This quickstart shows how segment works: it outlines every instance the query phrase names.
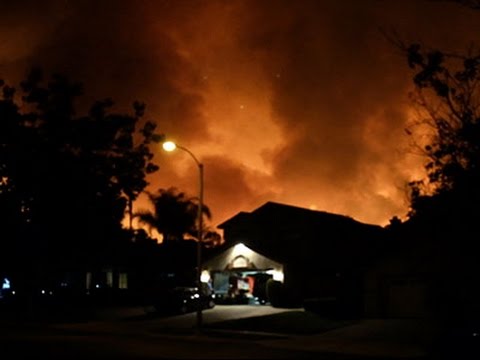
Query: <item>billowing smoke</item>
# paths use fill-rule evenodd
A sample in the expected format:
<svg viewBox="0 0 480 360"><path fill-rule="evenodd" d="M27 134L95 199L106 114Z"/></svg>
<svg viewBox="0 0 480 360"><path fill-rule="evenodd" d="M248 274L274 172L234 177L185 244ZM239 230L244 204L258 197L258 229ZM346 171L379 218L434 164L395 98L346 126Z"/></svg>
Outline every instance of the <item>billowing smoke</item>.
<svg viewBox="0 0 480 360"><path fill-rule="evenodd" d="M21 1L0 3L0 77L12 83L18 82L31 66L42 66L47 73L59 72L85 83L86 102L111 96L123 112L135 99L147 102L147 118L157 122L160 130L195 153L205 164L205 201L213 211L215 224L240 211L249 211L269 200L349 215L361 221L384 224L394 215L403 216L407 209L405 183L421 174L422 159L413 154L404 130L411 114L407 94L411 87L411 73L400 51L384 37L379 29L394 30L406 41L418 41L431 46L461 51L477 38L480 31L479 13L451 2L415 1L308 1L256 0L94 1ZM174 186L192 195L196 194L198 173L194 162L184 153L163 154L159 148L156 159L162 169L150 178L151 189ZM136 206L146 206L141 199Z"/></svg>

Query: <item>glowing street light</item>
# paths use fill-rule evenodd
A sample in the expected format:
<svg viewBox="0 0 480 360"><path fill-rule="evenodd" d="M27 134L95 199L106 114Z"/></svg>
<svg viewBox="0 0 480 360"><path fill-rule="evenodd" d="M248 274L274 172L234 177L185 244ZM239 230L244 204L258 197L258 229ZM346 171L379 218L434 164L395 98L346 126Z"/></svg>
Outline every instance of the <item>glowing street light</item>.
<svg viewBox="0 0 480 360"><path fill-rule="evenodd" d="M189 154L193 159L197 165L199 172L199 203L197 217L198 227L197 254L197 267L196 280L199 293L201 294L202 289L201 274L201 264L202 254L201 256L202 247L201 249L203 238L203 219L202 215L203 199L203 165L196 157L191 151L184 147L180 146L175 143L171 141L167 141L162 144L163 149L168 152L171 152L177 149L183 150ZM196 317L197 321L197 329L201 330L202 324L202 305L200 300L197 309Z"/></svg>
<svg viewBox="0 0 480 360"><path fill-rule="evenodd" d="M170 141L165 141L162 146L165 151L170 152L174 151L177 147L177 146L174 142Z"/></svg>

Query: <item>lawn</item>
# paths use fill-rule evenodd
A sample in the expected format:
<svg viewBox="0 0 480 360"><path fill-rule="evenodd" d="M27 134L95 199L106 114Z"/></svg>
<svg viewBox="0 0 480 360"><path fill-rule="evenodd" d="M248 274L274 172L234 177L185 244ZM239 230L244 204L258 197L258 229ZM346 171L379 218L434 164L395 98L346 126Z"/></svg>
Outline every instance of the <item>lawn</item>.
<svg viewBox="0 0 480 360"><path fill-rule="evenodd" d="M243 331L262 332L293 335L304 335L315 334L352 324L355 321L345 320L341 320L327 319L311 312L294 310L296 311L289 311L276 314L231 320L218 322L204 326L211 329Z"/></svg>

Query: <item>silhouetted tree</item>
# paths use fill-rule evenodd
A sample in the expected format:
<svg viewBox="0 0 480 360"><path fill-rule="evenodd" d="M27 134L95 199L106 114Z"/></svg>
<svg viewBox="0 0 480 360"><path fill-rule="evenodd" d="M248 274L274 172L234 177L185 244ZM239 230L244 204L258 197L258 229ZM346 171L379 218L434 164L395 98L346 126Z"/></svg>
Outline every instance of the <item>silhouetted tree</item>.
<svg viewBox="0 0 480 360"><path fill-rule="evenodd" d="M422 148L429 161L426 164L427 179L411 182L412 216L439 209L454 210L456 214L464 218L477 211L480 195L480 94L478 84L480 80L480 54L470 53L466 55L449 54L436 50L423 50L417 43L406 48L409 66L417 71L413 80L416 86L415 100L425 115L422 125L426 125L430 131L430 142Z"/></svg>
<svg viewBox="0 0 480 360"><path fill-rule="evenodd" d="M387 229L395 229L401 227L402 223L402 221L398 216L394 216L389 220L389 224L387 225L386 226Z"/></svg>
<svg viewBox="0 0 480 360"><path fill-rule="evenodd" d="M396 234L417 239L416 252L425 254L429 265L425 267L433 270L429 282L434 285L435 292L431 295L434 301L435 312L443 319L450 318L454 321L480 315L480 311L477 306L480 296L476 281L480 273L480 267L477 260L479 227L478 220L480 195L480 51L472 49L464 54L454 54L443 51L422 47L416 44L406 46L397 40L398 45L405 51L409 65L415 72L414 78L415 90L413 97L423 117L418 123L422 127L423 135L428 130L428 141L423 146L422 150L428 160L425 165L426 179L411 182L411 209L408 220ZM474 1L456 1L472 8L477 8L478 2ZM408 131L412 136L417 133Z"/></svg>
<svg viewBox="0 0 480 360"><path fill-rule="evenodd" d="M179 192L176 188L172 187L168 189L159 189L156 194L151 193L147 193L150 200L153 206L153 211L143 211L135 214L141 223L146 224L148 227L156 229L162 235L165 241L183 240L187 234L191 238L198 238L197 229L198 205L199 207L198 199L193 197L187 197L185 193ZM211 216L209 208L203 204L202 208L203 216L210 220Z"/></svg>
<svg viewBox="0 0 480 360"><path fill-rule="evenodd" d="M14 89L1 81L0 116L0 252L12 258L18 266L36 266L40 268L63 266L70 266L75 263L99 263L111 256L113 247L128 236L121 227L128 200L133 200L147 185L146 174L156 171L158 167L151 162L153 156L148 145L153 141L159 141L161 136L155 132L155 125L149 121L140 123L146 106L137 102L133 105L133 114L121 114L109 112L114 103L110 99L95 102L86 115L77 115L75 110L76 100L83 92L82 86L59 75L54 75L46 85L41 70L34 69L20 85L20 97Z"/></svg>

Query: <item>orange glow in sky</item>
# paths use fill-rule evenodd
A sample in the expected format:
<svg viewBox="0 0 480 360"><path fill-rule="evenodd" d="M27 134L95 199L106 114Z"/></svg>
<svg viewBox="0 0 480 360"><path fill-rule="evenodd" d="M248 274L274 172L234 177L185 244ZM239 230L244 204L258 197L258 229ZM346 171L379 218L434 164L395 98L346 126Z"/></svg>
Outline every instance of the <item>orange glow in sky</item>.
<svg viewBox="0 0 480 360"><path fill-rule="evenodd" d="M415 115L408 100L412 75L404 57L381 33L380 28L395 31L407 42L417 42L454 51L463 51L480 33L480 13L448 1L361 1L203 0L115 1L115 5L93 1L69 2L52 0L39 3L21 0L0 8L0 72L4 79L13 83L24 75L30 65L41 65L48 71L61 72L83 82L89 99L112 97L121 109L126 109L136 99L147 102L147 119L156 121L160 131L195 154L205 165L205 201L213 213L213 226L242 211L251 211L269 200L351 216L360 221L384 225L394 215L404 217L408 209L406 182L423 176L423 158L416 154L405 131ZM154 151L161 170L149 178L151 191L173 186L193 196L198 192L198 174L195 163L183 152L164 153L160 146ZM148 206L142 196L135 204L137 209Z"/></svg>

